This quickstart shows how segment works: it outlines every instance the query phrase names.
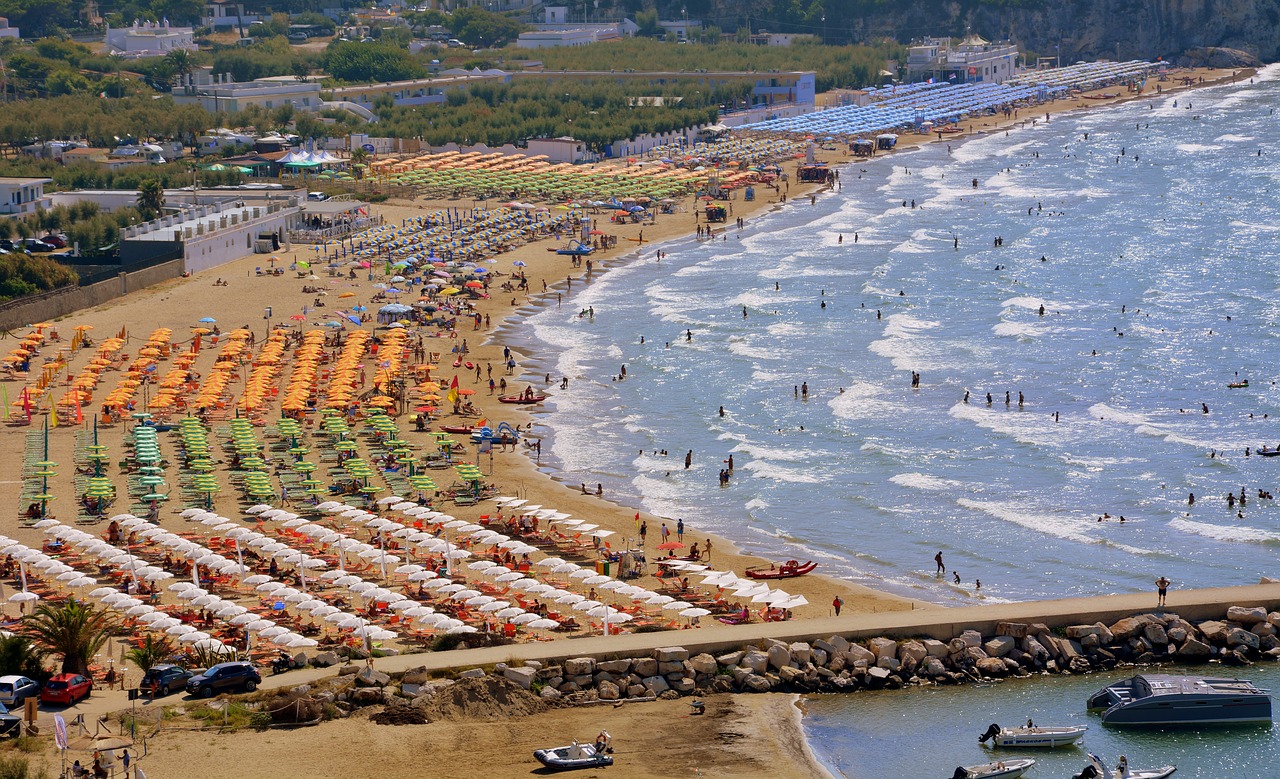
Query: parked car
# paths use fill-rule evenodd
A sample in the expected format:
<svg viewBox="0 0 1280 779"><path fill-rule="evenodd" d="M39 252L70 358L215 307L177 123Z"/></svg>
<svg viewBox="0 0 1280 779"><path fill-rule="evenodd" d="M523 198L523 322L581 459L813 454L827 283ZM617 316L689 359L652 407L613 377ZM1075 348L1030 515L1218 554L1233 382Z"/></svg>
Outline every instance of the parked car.
<svg viewBox="0 0 1280 779"><path fill-rule="evenodd" d="M24 241L25 248L30 252L35 253L45 253L55 251L56 247L39 239L29 238Z"/></svg>
<svg viewBox="0 0 1280 779"><path fill-rule="evenodd" d="M189 671L176 665L162 664L153 667L146 671L139 686L144 692L154 689L156 695L166 695L185 689L187 683L194 675Z"/></svg>
<svg viewBox="0 0 1280 779"><path fill-rule="evenodd" d="M76 701L86 698L91 694L93 685L92 681L84 676L77 674L63 673L54 676L46 683L40 693L40 702L45 703L60 703L68 706L73 705Z"/></svg>
<svg viewBox="0 0 1280 779"><path fill-rule="evenodd" d="M50 234L39 239L43 242L52 246L56 249L62 249L67 247L66 237L54 234Z"/></svg>
<svg viewBox="0 0 1280 779"><path fill-rule="evenodd" d="M10 713L8 709L0 704L0 737L17 736L21 734L21 727L22 721L21 717Z"/></svg>
<svg viewBox="0 0 1280 779"><path fill-rule="evenodd" d="M305 33L299 32L289 33L287 37L290 42L295 43L301 43L309 40L309 36Z"/></svg>
<svg viewBox="0 0 1280 779"><path fill-rule="evenodd" d="M253 692L261 681L261 675L251 663L242 661L215 664L203 672L190 678L186 684L186 691L194 696L207 698L219 693L231 691Z"/></svg>
<svg viewBox="0 0 1280 779"><path fill-rule="evenodd" d="M0 239L0 249L10 250L11 251L20 249L19 243L11 239L6 238L4 239Z"/></svg>
<svg viewBox="0 0 1280 779"><path fill-rule="evenodd" d="M25 676L11 675L0 676L0 703L7 707L21 706L24 700L30 697L38 696L40 692L40 685L35 681Z"/></svg>

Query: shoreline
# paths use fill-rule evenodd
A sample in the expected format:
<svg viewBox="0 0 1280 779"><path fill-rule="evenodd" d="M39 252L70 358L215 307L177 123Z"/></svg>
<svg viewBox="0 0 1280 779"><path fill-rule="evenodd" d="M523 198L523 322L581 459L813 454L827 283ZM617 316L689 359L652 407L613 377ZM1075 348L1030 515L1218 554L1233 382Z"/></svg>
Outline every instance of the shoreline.
<svg viewBox="0 0 1280 779"><path fill-rule="evenodd" d="M296 294L293 279L257 280L255 290L244 290L245 282L251 287L255 285L251 267L262 259L251 256L190 278L176 280L126 296L104 306L63 317L62 322L91 321L97 324L100 338L113 333L120 323L119 315L129 314L128 324L142 337L152 327L195 319L191 313L195 308L225 306L218 311L234 310L222 320L227 327L235 326L242 317L252 324L257 316L258 306L263 299L309 302L310 296ZM505 487L531 498L531 502L548 504L626 534L633 525L632 515L638 508L593 495L583 495L567 481L554 473L544 471L527 451L519 451L514 459L495 452L496 473L493 479ZM852 614L889 610L904 610L911 607L939 608L933 604L883 592L820 572L800 580L789 580L784 586L789 592L807 595L813 605L799 610L791 626L802 630L807 619L827 614L833 593L846 597L845 613ZM753 721L778 730L774 734L777 759L787 761L787 768L779 776L813 776L818 768L826 774L831 774L820 762L805 737L803 722L803 709L795 704L796 696L786 695L787 703L763 703L748 713ZM554 302L553 297L566 293L565 282L557 281L547 291L527 296L524 303L505 309L501 293L496 293L493 299L481 302L480 312L498 313L496 325L483 331L460 331L459 341L471 333L483 342L472 347L477 361L499 362L501 329L509 325L515 329L530 316ZM633 247L621 243L617 251L599 255L601 272L643 259L644 254L694 237L674 223L684 214L659 218L670 224L669 229L655 232L666 235ZM532 283L536 283L538 271L555 278L560 257L544 250L551 243L545 241L524 246L512 253L501 255L498 267L509 268L508 261L526 256L530 265L525 270ZM714 568L726 567L739 572L744 565L756 564L761 558L742 554L734 539L700 531L696 535L700 539L706 535L714 539L716 555ZM496 402L479 390L473 398L486 414L510 418L512 423L540 422L536 412L497 406ZM63 463L58 487L65 495L71 476L70 435L54 435L61 440L56 445L59 450L52 458ZM681 701L656 704L651 725L661 728L660 722L669 723L687 708ZM752 219L781 210L785 204L761 198L754 209L742 211L743 202L733 201L740 209L737 215ZM15 465L23 450L16 436L22 435L22 428L9 432L11 444L0 458L15 474L21 471ZM442 739L450 743L450 750L462 754L468 737L466 723L462 723ZM1073 111L1101 108L1153 95L1130 96L1062 109ZM1017 127L1021 120L1014 119L1010 123L959 135L956 142ZM236 293L208 292L209 282L216 276L230 278L236 289ZM1213 81L1167 90L1159 97L1209 86L1217 86L1232 80L1230 75ZM401 203L390 205L389 211L409 216L425 207L425 203L416 201L408 205ZM750 776L752 764L745 755L729 750L725 760L737 758L748 762L734 773L720 774ZM462 518L474 519L489 510L483 506L449 511ZM796 193L789 201L800 201L806 193L823 197L825 185L813 185ZM267 737L245 734L244 739L269 738L277 745L295 744L294 737L278 735ZM279 253L285 263L290 258L307 258L309 247L296 246L292 252ZM919 142L901 144L900 148L914 148L925 143L943 142L951 139L932 140L924 136L903 136ZM211 761L227 755L230 742L222 741L209 754ZM522 722L545 724L551 715L539 715L539 720L514 720L509 731L520 731ZM175 505L163 511L164 522L171 527L177 525ZM14 532L15 537L25 540L40 538L38 531L21 529ZM573 271L572 293L564 296L572 300L572 294L582 288L580 271ZM641 516L649 521L652 533L656 537L656 523L663 519L642 511ZM234 491L224 491L218 500L224 506L234 503ZM582 719L566 721L563 727L584 726L591 714L584 713ZM634 234L636 227L618 228L608 224L607 229L624 237L627 232ZM858 162L846 155L842 160L831 160L833 165L846 165ZM324 728L309 729L333 738L334 734L327 723ZM110 373L101 391L104 396L116 377ZM621 776L656 776L638 769L635 773L619 772ZM672 632L671 643L680 643L682 633ZM56 508L74 512L68 500ZM750 700L750 696L732 695L723 698ZM208 735L195 734L192 739L209 741ZM113 443L120 432L118 427L110 433ZM633 716L637 720L650 715L643 712ZM246 271L244 278L232 275L240 270ZM293 309L279 306L283 316ZM347 285L341 287L364 288L363 284ZM728 771L732 762L718 767ZM519 742L512 747L525 748L526 744ZM1236 74L1235 81L1249 76ZM439 374L442 379L448 372L447 368ZM182 750L175 749L173 755L178 756ZM633 719L629 712L624 719ZM583 730L582 737L591 736ZM415 444L425 439L415 438Z"/></svg>
<svg viewBox="0 0 1280 779"><path fill-rule="evenodd" d="M1204 82L1187 85L1173 84L1158 95L1153 92L1125 94L1092 103L1081 102L1082 96L1065 97L1036 107L1052 114L1073 113L1107 108L1143 99L1162 99L1172 94L1235 83L1255 75L1256 69L1188 69L1179 72L1204 73ZM889 606L889 611L904 608L948 608L944 605L885 590L818 570L804 579L826 579L837 591L844 590L859 598L844 605L844 612L855 613L866 608L864 598L875 595L887 602L871 604L871 611L878 611L880 606ZM955 135L941 138L918 135L900 135L897 150L916 149L931 144L961 142L1028 127L1032 118L1014 117L982 117L990 121ZM807 196L821 198L839 193L837 188L826 183L799 186L794 197L789 195L786 202L760 197L754 205L734 200L739 215L749 222L801 202ZM504 327L517 328L524 320L545 310L552 302L553 296L566 292L564 282L556 281L546 292L529 295L527 304L503 319L487 332L485 343L490 344L500 337ZM895 159L893 152L869 158L854 158L847 152L835 153L818 150L815 158L830 165L831 169ZM602 254L603 271L642 261L646 248L639 246ZM716 550L727 549L753 564L770 562L756 555L744 553L737 539L700 530L696 535L712 537ZM538 475L564 487L570 495L579 495L570 480L543 469L525 452L524 459ZM697 239L691 232L677 232L651 242L645 239L649 251L662 250L671 245ZM602 500L621 512L638 512L647 521L673 519L652 514L638 504L616 502L606 497ZM541 422L544 413L519 409L527 422ZM565 293L565 302L571 302L575 287ZM578 272L572 279L579 282L586 273ZM717 235L729 230L727 222ZM825 604L810 598L810 602L820 606ZM801 580L791 579L787 583L794 585ZM771 194L773 190L765 188L762 193Z"/></svg>

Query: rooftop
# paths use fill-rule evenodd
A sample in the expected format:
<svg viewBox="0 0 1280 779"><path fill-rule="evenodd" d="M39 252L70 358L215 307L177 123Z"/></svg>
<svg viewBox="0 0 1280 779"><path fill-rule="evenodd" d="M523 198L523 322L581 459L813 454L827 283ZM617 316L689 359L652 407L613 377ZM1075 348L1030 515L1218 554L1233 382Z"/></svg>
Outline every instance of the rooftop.
<svg viewBox="0 0 1280 779"><path fill-rule="evenodd" d="M53 182L51 178L37 178L15 177L0 177L0 185L11 185L18 186L36 184L49 183Z"/></svg>

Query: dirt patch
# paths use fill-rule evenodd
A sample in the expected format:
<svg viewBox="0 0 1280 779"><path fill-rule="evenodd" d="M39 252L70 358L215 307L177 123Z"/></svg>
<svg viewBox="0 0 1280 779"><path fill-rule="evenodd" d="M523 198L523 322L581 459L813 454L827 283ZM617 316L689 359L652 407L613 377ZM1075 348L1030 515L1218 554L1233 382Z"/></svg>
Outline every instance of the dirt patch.
<svg viewBox="0 0 1280 779"><path fill-rule="evenodd" d="M429 720L495 719L536 714L547 710L547 704L538 696L507 679L493 676L486 676L459 680L415 701L414 706L421 709Z"/></svg>
<svg viewBox="0 0 1280 779"><path fill-rule="evenodd" d="M421 708L408 705L394 705L372 715L369 720L375 724L388 725L419 725L428 723L428 717Z"/></svg>

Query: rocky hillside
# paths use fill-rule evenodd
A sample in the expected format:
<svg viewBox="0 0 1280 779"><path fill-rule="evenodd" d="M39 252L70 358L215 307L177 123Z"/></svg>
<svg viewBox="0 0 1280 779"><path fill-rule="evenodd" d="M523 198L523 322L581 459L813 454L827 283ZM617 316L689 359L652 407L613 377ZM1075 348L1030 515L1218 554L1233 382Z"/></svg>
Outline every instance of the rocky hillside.
<svg viewBox="0 0 1280 779"><path fill-rule="evenodd" d="M827 19L838 18L828 31L828 40L867 40L885 36L903 42L929 35L961 37L970 31L990 40L1012 38L1024 49L1049 58L1060 54L1063 63L1099 58L1154 58L1160 55L1173 61L1189 49L1220 48L1238 49L1264 61L1280 60L1280 0L1062 0L905 0L888 4L874 0L834 0L835 13L828 12ZM752 18L753 26L777 31L786 29L795 16L780 12L780 0L773 0L773 7L763 15L773 19ZM722 19L724 29L734 29L732 20ZM796 31L817 33L816 25Z"/></svg>

